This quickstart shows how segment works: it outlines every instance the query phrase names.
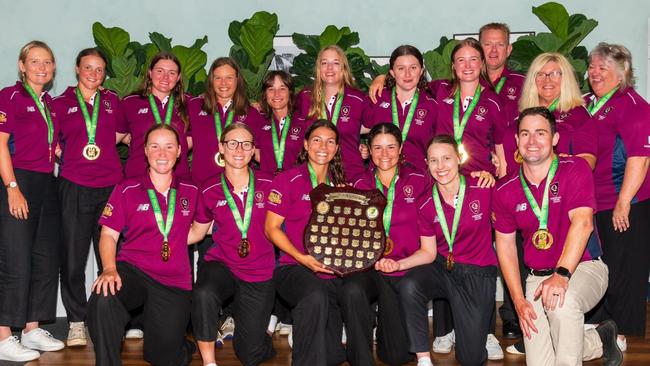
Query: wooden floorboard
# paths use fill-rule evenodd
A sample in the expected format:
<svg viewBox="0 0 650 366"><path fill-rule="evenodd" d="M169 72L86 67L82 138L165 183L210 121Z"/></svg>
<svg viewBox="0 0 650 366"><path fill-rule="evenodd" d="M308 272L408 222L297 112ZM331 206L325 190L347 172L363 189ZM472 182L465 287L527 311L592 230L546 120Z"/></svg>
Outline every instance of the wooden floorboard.
<svg viewBox="0 0 650 366"><path fill-rule="evenodd" d="M86 347L78 348L67 348L59 352L48 352L43 354L39 360L25 364L27 366L85 366L94 365L94 355L91 344ZM628 337L628 349L625 353L623 366L645 366L650 365L650 307L649 305L646 328L647 337ZM124 346L122 356L124 365L143 366L149 364L142 360L142 340L126 340ZM286 336L281 336L276 334L273 339L274 345L278 355L270 361L262 364L266 366L290 365L291 350L288 345ZM224 347L217 350L217 362L219 366L231 366L240 365L233 351L231 341L226 341ZM501 361L489 361L488 366L505 365L525 365L525 357L505 354L505 359ZM433 354L434 365L459 365L455 359L453 352L447 355ZM198 351L194 356L191 366L201 366L202 363ZM0 366L15 366L23 364L4 362L0 361ZM585 363L585 365L601 365L600 359ZM500 340L500 320L497 320L497 336ZM506 346L513 343L513 341L502 341L504 352ZM415 365L414 361L408 365Z"/></svg>

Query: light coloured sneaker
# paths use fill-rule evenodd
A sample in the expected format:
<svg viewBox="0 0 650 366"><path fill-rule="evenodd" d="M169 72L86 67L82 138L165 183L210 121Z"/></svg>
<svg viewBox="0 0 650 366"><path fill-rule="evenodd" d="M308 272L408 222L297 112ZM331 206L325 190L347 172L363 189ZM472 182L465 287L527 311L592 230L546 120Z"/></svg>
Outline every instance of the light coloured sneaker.
<svg viewBox="0 0 650 366"><path fill-rule="evenodd" d="M502 349L497 338L496 338L494 334L488 334L486 342L486 348L488 355L488 360L501 360L505 357Z"/></svg>
<svg viewBox="0 0 650 366"><path fill-rule="evenodd" d="M289 334L288 335L288 339L287 337L288 343L291 349L293 346L293 335L292 328Z"/></svg>
<svg viewBox="0 0 650 366"><path fill-rule="evenodd" d="M279 330L278 317L274 315L271 315L267 327L267 333L271 335L276 331Z"/></svg>
<svg viewBox="0 0 650 366"><path fill-rule="evenodd" d="M622 338L617 337L616 342L619 348L622 352L625 352L627 349L627 343L626 338L620 339Z"/></svg>
<svg viewBox="0 0 650 366"><path fill-rule="evenodd" d="M143 339L144 335L144 334L143 330L135 328L131 328L133 329L128 329L125 334L125 338L128 339Z"/></svg>
<svg viewBox="0 0 650 366"><path fill-rule="evenodd" d="M280 335L288 335L291 333L292 329L292 325L290 324L285 324L281 322L279 322L276 329Z"/></svg>
<svg viewBox="0 0 650 366"><path fill-rule="evenodd" d="M21 342L24 347L30 348L34 350L43 351L57 351L62 349L66 346L61 340L56 339L47 331L41 328L37 328L32 330L27 333L22 332L21 337Z"/></svg>
<svg viewBox="0 0 650 366"><path fill-rule="evenodd" d="M453 329L451 332L443 336L436 337L433 342L432 347L433 352L446 354L450 353L452 349L455 342L455 332Z"/></svg>
<svg viewBox="0 0 650 366"><path fill-rule="evenodd" d="M10 336L10 337L0 342L0 360L6 361L25 362L31 361L39 358L40 354L38 351L30 349L21 344L16 336Z"/></svg>
<svg viewBox="0 0 650 366"><path fill-rule="evenodd" d="M346 345L347 341L347 336L345 327L343 327L342 330L342 338L341 343L344 345Z"/></svg>
<svg viewBox="0 0 650 366"><path fill-rule="evenodd" d="M224 344L224 338L220 331L217 331L217 335L215 343L217 348L222 348Z"/></svg>
<svg viewBox="0 0 650 366"><path fill-rule="evenodd" d="M433 364L430 358L428 357L424 357L420 359L419 359L417 363L417 366L433 366Z"/></svg>
<svg viewBox="0 0 650 366"><path fill-rule="evenodd" d="M234 335L235 327L235 323L233 318L231 317L227 317L225 321L223 323L220 328L220 331L223 337L223 339L232 339Z"/></svg>
<svg viewBox="0 0 650 366"><path fill-rule="evenodd" d="M87 345L87 338L85 328L85 322L70 322L69 330L66 343L68 347L85 346Z"/></svg>
<svg viewBox="0 0 650 366"><path fill-rule="evenodd" d="M506 352L510 354L517 355L525 355L525 349L524 351L523 341L520 341L516 343L511 345L506 348Z"/></svg>

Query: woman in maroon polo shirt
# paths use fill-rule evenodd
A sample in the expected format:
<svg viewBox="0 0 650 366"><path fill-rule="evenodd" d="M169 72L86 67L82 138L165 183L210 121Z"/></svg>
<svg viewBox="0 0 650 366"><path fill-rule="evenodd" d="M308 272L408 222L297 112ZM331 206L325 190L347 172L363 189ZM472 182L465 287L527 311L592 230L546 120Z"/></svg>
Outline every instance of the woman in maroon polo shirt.
<svg viewBox="0 0 650 366"><path fill-rule="evenodd" d="M129 310L143 308L143 326L148 335L144 340L144 359L155 365L188 365L195 350L194 344L185 339L185 331L190 315L192 280L187 248L191 222L208 223L212 220L205 213L198 188L189 181L179 177L174 171L176 161L181 155L179 135L173 127L165 124L152 125L145 135L145 153L149 167L145 174L135 178L126 179L115 187L101 216L100 223L103 227L99 246L103 272L94 282L88 308L87 324L94 347L96 364L110 366L121 365L121 351L124 328L130 318ZM123 238L118 251L117 242L121 234Z"/></svg>
<svg viewBox="0 0 650 366"><path fill-rule="evenodd" d="M53 351L62 349L64 344L39 327L39 321L55 319L57 293L60 214L53 171L58 134L58 121L51 111L51 99L46 90L53 80L55 68L55 60L51 49L43 42L32 40L21 49L18 61L20 80L14 85L0 90L0 174L3 183L0 194L0 360L19 361L29 361L40 357L36 350ZM11 327L23 328L21 341L11 335Z"/></svg>
<svg viewBox="0 0 650 366"><path fill-rule="evenodd" d="M101 273L101 262L98 249L100 231L98 221L104 207L113 188L122 178L122 169L116 147L116 141L120 141L125 135L116 133L117 117L119 113L119 102L117 94L106 89L98 90L104 80L107 61L103 53L98 48L89 48L81 51L76 58L77 86L69 87L59 96L53 99L52 106L61 126L59 135L60 159L58 185L62 224L61 279L61 296L70 324L67 342L67 346L86 346L85 322L87 301L85 286L85 267L92 239L97 264Z"/></svg>

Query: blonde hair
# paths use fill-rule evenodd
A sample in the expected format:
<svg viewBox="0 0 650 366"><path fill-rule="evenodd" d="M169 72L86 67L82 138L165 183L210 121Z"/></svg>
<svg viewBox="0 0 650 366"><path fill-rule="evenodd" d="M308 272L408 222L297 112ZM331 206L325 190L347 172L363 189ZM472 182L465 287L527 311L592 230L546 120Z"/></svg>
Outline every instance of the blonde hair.
<svg viewBox="0 0 650 366"><path fill-rule="evenodd" d="M24 45L21 49L19 53L18 60L24 64L27 60L27 56L30 51L35 48L41 48L47 51L52 59L54 66L56 66L56 62L54 54L50 47L44 42L37 40L33 40L28 43ZM24 84L25 80L25 75L19 69L18 74L19 78Z"/></svg>
<svg viewBox="0 0 650 366"><path fill-rule="evenodd" d="M552 62L557 63L562 74L560 86L560 94L557 106L558 111L566 112L576 107L584 105L580 90L575 75L575 70L566 58L562 54L554 52L547 52L539 55L534 59L527 73L521 96L519 103L519 110L522 111L526 109L539 106L540 104L538 91L535 79L537 74L547 63Z"/></svg>
<svg viewBox="0 0 650 366"><path fill-rule="evenodd" d="M634 77L632 63L632 55L628 48L622 45L616 44L612 44L601 42L590 52L588 59L590 64L593 56L599 56L609 63L611 63L616 69L621 79L620 84L620 89L622 90L629 87L633 87L635 82Z"/></svg>
<svg viewBox="0 0 650 366"><path fill-rule="evenodd" d="M308 115L308 119L320 119L321 117L324 99L325 98L323 81L320 74L321 72L321 62L325 51L332 50L336 52L341 62L342 76L342 85L340 85L339 92L343 92L344 87L354 87L355 83L347 58L343 50L338 45L330 45L320 50L317 57L315 65L315 78L312 90L311 102Z"/></svg>

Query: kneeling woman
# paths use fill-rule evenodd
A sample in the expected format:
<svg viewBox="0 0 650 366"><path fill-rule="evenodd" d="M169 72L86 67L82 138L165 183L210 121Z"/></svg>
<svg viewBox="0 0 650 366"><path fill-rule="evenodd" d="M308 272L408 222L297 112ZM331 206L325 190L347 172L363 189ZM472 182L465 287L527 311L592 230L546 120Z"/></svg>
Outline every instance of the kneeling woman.
<svg viewBox="0 0 650 366"><path fill-rule="evenodd" d="M117 185L110 197L99 223L103 226L99 245L103 271L93 284L88 313L88 325L96 356L96 365L121 365L120 353L125 326L130 319L129 311L144 305L144 331L150 334L144 340L144 359L155 365L188 365L195 347L183 336L190 317L191 287L191 272L187 248L189 232L193 219L199 222L209 222L210 218L204 216L198 188L177 178L174 172L175 163L181 154L179 136L173 127L163 124L151 126L145 136L145 153L149 166L148 173L137 178L128 179ZM124 239L117 254L117 240L121 233Z"/></svg>
<svg viewBox="0 0 650 366"><path fill-rule="evenodd" d="M490 315L495 300L497 261L492 242L490 215L491 189L480 188L477 179L463 176L459 171L460 159L457 145L453 137L446 135L434 137L427 150L428 170L437 183L420 198L418 224L420 232L421 248L410 257L399 260L396 266L384 265L386 271L412 269L400 282L399 289L400 299L406 322L411 352L416 353L419 366L431 365L429 350L427 311L427 303L432 299L444 298L449 301L454 319L456 334L456 357L462 365L478 365L487 363L485 343L490 327Z"/></svg>
<svg viewBox="0 0 650 366"><path fill-rule="evenodd" d="M266 199L272 180L270 176L261 172L252 173L249 164L255 152L255 146L252 129L239 121L226 127L220 139L219 151L225 162L224 172L207 180L203 188L203 199L214 223L215 230L212 234L215 244L207 251L204 261L200 266L192 297L192 321L194 333L205 365L216 365L215 354L215 344L219 312L229 301L233 301L234 320L236 325L233 343L235 353L243 365L257 365L274 356L271 337L266 333L266 325L274 303L275 291L272 278L275 265L273 245L265 238L264 223L266 211ZM207 232L210 224L193 225L190 241L199 241Z"/></svg>
<svg viewBox="0 0 650 366"><path fill-rule="evenodd" d="M342 331L342 322L337 302L337 290L341 281L313 257L305 252L303 242L303 233L311 215L311 204L309 194L314 187L321 183L338 185L346 182L341 163L338 131L332 123L326 120L318 120L307 129L302 150L298 159L298 166L281 173L275 178L268 199L268 209L265 226L266 236L281 250L280 265L275 271L274 279L279 297L290 307L293 320L293 339L292 364L297 365L338 365L345 360L345 352L341 343Z"/></svg>

